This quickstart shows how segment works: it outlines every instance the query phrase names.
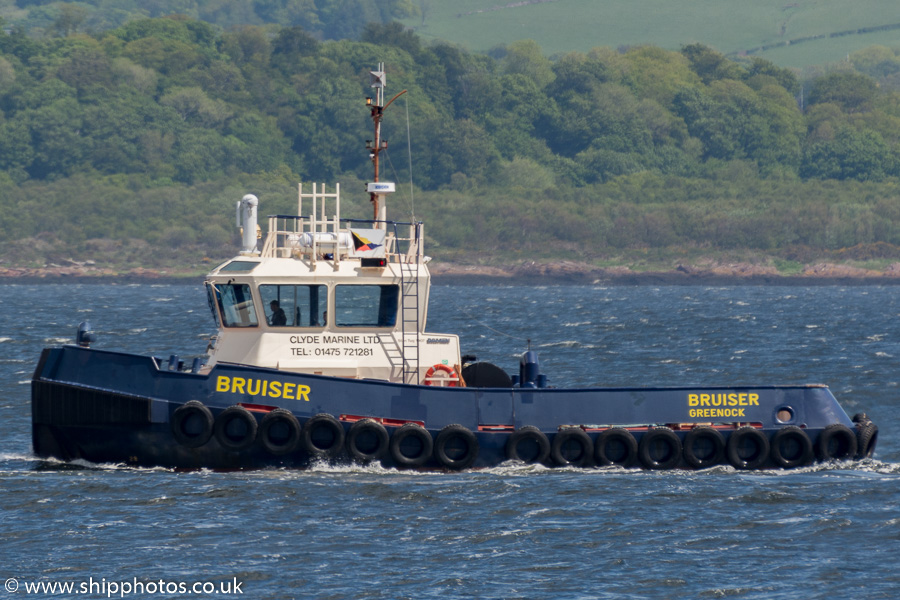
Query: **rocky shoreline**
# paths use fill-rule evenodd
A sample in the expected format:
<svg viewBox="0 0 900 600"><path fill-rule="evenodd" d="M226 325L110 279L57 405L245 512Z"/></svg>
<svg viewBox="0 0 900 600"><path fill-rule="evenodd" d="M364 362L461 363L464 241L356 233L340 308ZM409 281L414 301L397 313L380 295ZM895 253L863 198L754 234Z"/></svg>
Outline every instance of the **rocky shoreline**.
<svg viewBox="0 0 900 600"><path fill-rule="evenodd" d="M536 285L568 284L583 285L873 285L900 285L900 262L892 263L883 270L866 269L843 264L819 263L808 265L795 273L781 274L772 266L763 266L746 263L712 263L701 266L679 264L670 270L652 271L636 271L624 266L600 267L574 261L555 261L539 262L528 261L500 266L472 265L436 262L429 265L435 283L459 285L495 285L499 284ZM159 282L186 282L201 279L205 271L193 269L153 269L141 268L119 271L89 263L72 263L64 265L50 265L38 268L0 267L0 283L58 283L71 281L81 283L113 283L150 281Z"/></svg>
<svg viewBox="0 0 900 600"><path fill-rule="evenodd" d="M430 267L435 282L460 284L501 283L628 285L880 285L900 284L900 262L891 264L884 270L867 269L846 265L827 263L812 264L793 274L780 274L775 267L754 265L748 263L712 264L700 267L680 264L668 271L635 271L626 266L598 267L573 261L556 261L547 263L529 262L500 267L445 264L440 263Z"/></svg>

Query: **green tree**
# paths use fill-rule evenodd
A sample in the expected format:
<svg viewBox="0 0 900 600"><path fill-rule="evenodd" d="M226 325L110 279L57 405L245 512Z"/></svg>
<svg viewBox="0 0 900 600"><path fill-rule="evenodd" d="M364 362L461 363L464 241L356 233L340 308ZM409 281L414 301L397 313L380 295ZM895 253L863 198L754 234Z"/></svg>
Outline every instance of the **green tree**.
<svg viewBox="0 0 900 600"><path fill-rule="evenodd" d="M551 62L545 57L539 45L534 40L522 40L509 44L506 48L506 53L501 61L501 68L505 73L522 75L534 81L538 88L544 88L554 81L555 77Z"/></svg>
<svg viewBox="0 0 900 600"><path fill-rule="evenodd" d="M57 36L66 37L76 33L88 15L87 9L83 6L70 3L63 3L58 6L59 15L50 27L50 31Z"/></svg>
<svg viewBox="0 0 900 600"><path fill-rule="evenodd" d="M664 106L670 106L677 92L684 87L694 87L699 85L700 79L692 69L690 63L684 55L650 46L640 46L628 50L623 58L628 67L623 76L623 82L631 88L638 97L652 99Z"/></svg>
<svg viewBox="0 0 900 600"><path fill-rule="evenodd" d="M298 62L300 58L315 55L318 50L319 43L314 37L301 27L295 26L281 29L272 42L272 54L271 58L273 65L284 73L293 73L297 67Z"/></svg>
<svg viewBox="0 0 900 600"><path fill-rule="evenodd" d="M897 156L888 146L877 132L867 130L859 131L852 127L840 127L832 140L821 140L810 145L805 153L801 172L801 176L822 179L856 179L862 181L871 180L878 181L889 175L897 175Z"/></svg>
<svg viewBox="0 0 900 600"><path fill-rule="evenodd" d="M729 60L716 50L702 44L695 43L686 45L681 50L682 54L687 58L692 68L705 84L724 79L742 79L743 69L737 64Z"/></svg>
<svg viewBox="0 0 900 600"><path fill-rule="evenodd" d="M788 93L795 97L800 91L800 84L798 78L790 69L779 67L773 63L764 59L758 57L754 57L746 73L746 80L760 75L769 76L788 92Z"/></svg>
<svg viewBox="0 0 900 600"><path fill-rule="evenodd" d="M0 122L0 172L6 171L15 181L22 182L28 177L28 170L34 160L35 154L32 144L31 133L26 123L22 120L17 119L10 121Z"/></svg>
<svg viewBox="0 0 900 600"><path fill-rule="evenodd" d="M98 46L90 48L78 49L74 51L68 61L62 64L57 70L57 77L62 81L82 93L99 87L107 90L113 87L116 81L113 73L111 60Z"/></svg>
<svg viewBox="0 0 900 600"><path fill-rule="evenodd" d="M832 73L819 78L814 81L807 101L810 106L822 103L829 103L838 104L846 113L857 113L872 110L877 92L877 84L871 77L858 73L848 71Z"/></svg>
<svg viewBox="0 0 900 600"><path fill-rule="evenodd" d="M245 26L237 30L223 34L220 45L224 53L231 57L234 62L241 65L252 65L260 69L268 63L272 50L268 34L262 27L254 26Z"/></svg>
<svg viewBox="0 0 900 600"><path fill-rule="evenodd" d="M34 149L34 158L27 170L30 176L38 179L63 177L75 173L82 165L89 143L82 135L82 113L76 100L72 98L63 98L38 108L22 111L21 118L27 124Z"/></svg>

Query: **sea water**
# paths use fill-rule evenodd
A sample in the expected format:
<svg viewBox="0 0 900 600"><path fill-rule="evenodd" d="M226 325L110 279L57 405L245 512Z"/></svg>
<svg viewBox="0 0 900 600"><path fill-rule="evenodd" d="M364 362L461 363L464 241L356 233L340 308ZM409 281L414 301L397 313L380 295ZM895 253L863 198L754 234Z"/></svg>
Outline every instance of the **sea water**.
<svg viewBox="0 0 900 600"><path fill-rule="evenodd" d="M900 598L900 454L898 396L900 349L900 288L871 286L770 287L434 286L428 329L460 335L462 350L515 372L522 351L536 349L551 386L729 385L827 383L848 413L866 412L881 429L874 459L787 471L739 472L724 466L701 471L653 472L617 469L562 469L506 465L484 471L456 473L413 473L370 467L319 467L309 471L189 472L36 460L30 446L30 378L42 347L72 342L79 321L90 320L99 337L94 347L189 359L204 352L214 328L201 285L0 285L0 576L6 597L100 598L445 599L458 598L537 599L652 598Z"/></svg>

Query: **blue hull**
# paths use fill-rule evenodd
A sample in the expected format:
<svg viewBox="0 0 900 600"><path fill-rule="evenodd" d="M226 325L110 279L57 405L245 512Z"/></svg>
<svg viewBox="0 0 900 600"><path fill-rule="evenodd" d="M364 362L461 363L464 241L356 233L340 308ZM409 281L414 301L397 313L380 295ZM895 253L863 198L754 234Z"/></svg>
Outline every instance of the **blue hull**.
<svg viewBox="0 0 900 600"><path fill-rule="evenodd" d="M177 468L304 468L316 460L378 462L387 467L446 468L492 467L512 458L548 464L641 466L647 468L697 468L729 463L738 468L794 467L818 460L859 458L873 455L878 430L866 417L850 419L826 386L692 387L561 389L435 387L319 376L220 363L204 374L166 370L152 357L69 346L44 350L32 381L33 445L37 456Z"/></svg>

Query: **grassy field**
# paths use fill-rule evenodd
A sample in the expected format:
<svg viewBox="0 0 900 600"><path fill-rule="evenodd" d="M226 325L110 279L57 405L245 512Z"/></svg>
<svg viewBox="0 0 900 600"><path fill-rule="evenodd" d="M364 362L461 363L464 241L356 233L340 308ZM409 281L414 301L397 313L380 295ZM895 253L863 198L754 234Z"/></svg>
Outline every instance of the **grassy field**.
<svg viewBox="0 0 900 600"><path fill-rule="evenodd" d="M574 50L586 51L593 47L649 44L675 50L687 43L701 42L727 54L789 41L790 45L754 53L783 66L801 67L843 60L849 53L874 44L900 47L900 29L828 37L831 34L900 23L900 2L893 0L808 0L658 0L428 0L420 0L425 18L407 21L423 38L448 40L475 51L482 51L520 39L534 39L548 55ZM820 39L803 40L813 36L826 36Z"/></svg>

